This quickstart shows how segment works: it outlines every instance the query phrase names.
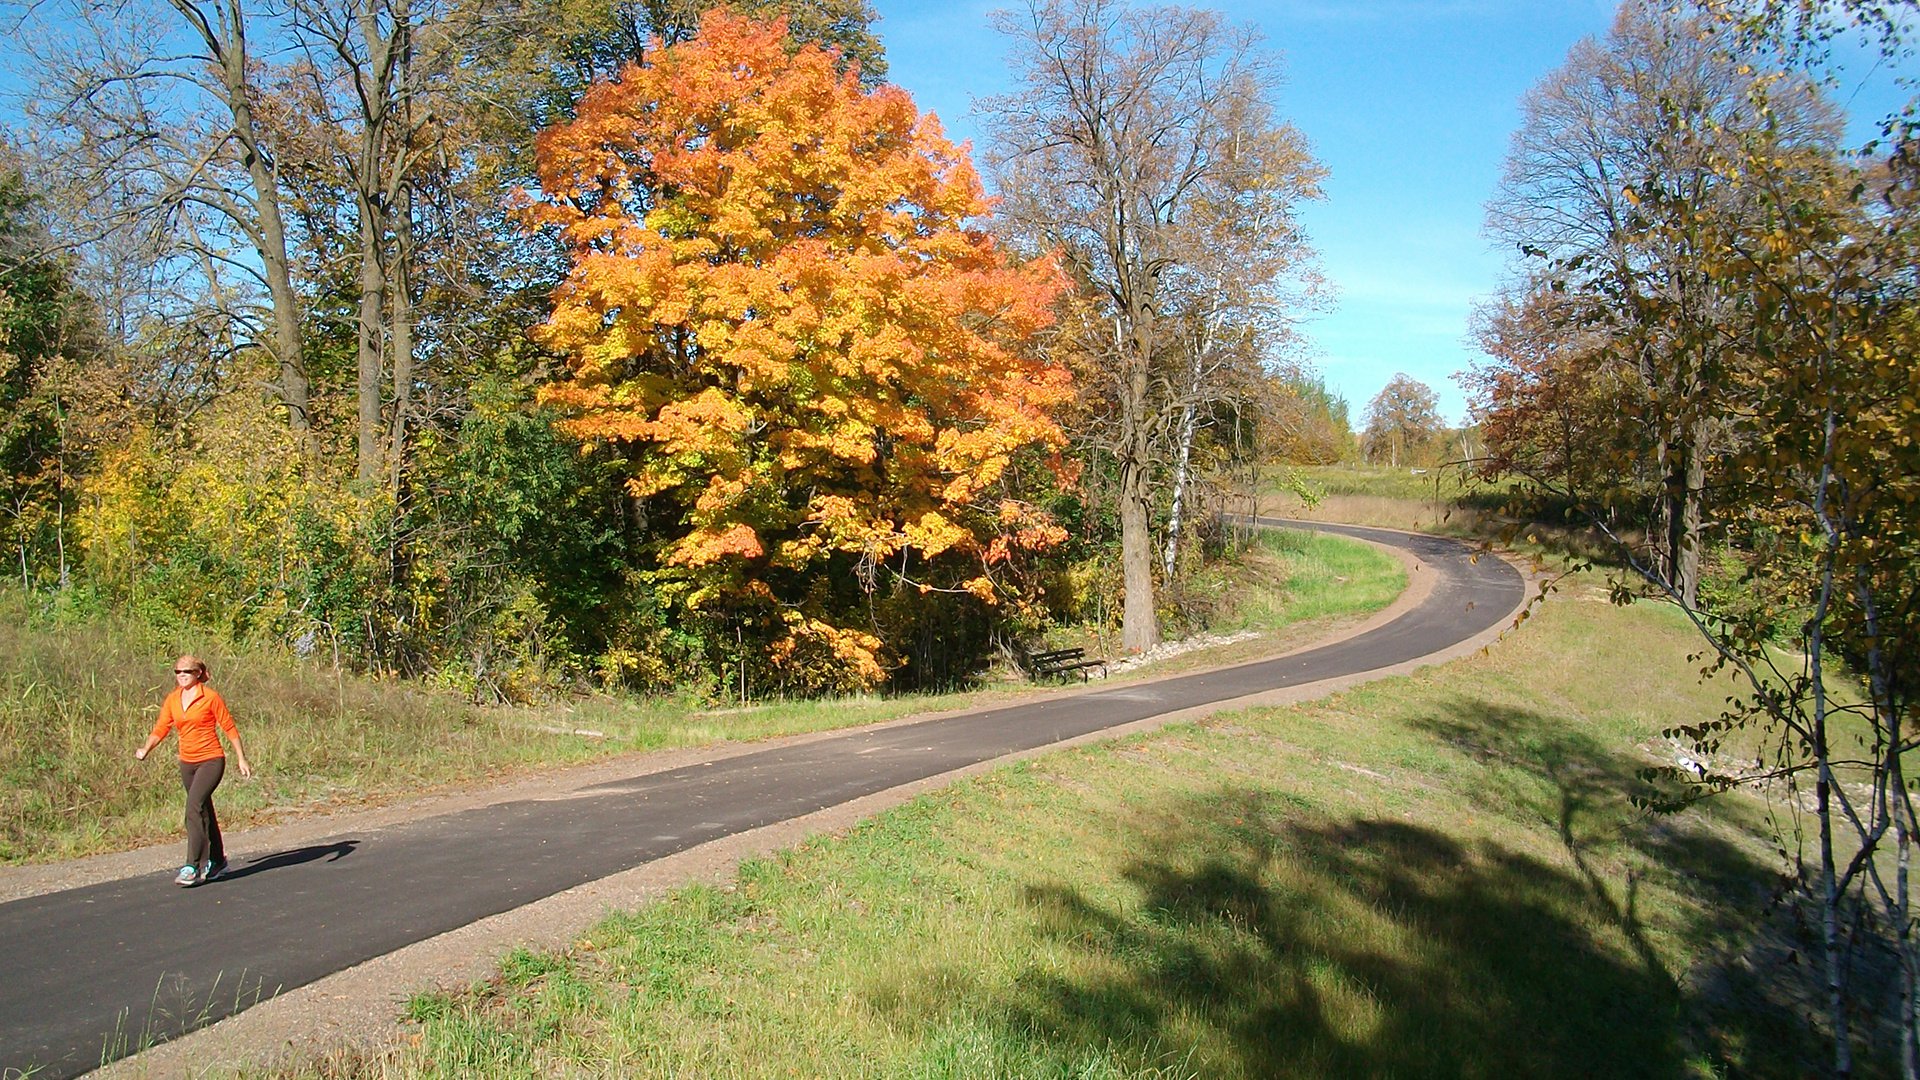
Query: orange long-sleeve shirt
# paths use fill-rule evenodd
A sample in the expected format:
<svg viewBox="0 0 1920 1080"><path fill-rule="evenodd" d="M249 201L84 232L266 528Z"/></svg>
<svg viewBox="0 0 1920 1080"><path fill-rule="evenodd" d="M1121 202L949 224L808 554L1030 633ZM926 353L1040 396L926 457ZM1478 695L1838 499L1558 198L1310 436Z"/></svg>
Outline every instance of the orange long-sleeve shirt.
<svg viewBox="0 0 1920 1080"><path fill-rule="evenodd" d="M171 731L179 734L178 757L184 763L196 763L226 756L216 733L216 726L231 737L237 734L236 725L222 697L208 686L200 685L199 694L183 711L180 705L182 692L176 689L164 701L152 733L154 740L164 739Z"/></svg>

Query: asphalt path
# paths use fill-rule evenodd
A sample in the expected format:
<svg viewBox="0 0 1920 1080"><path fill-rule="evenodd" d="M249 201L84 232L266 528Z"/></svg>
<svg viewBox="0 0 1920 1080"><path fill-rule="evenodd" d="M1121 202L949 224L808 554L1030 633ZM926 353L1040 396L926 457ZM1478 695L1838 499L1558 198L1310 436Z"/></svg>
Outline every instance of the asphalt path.
<svg viewBox="0 0 1920 1080"><path fill-rule="evenodd" d="M1363 634L1280 658L799 743L585 788L561 798L500 803L235 861L228 877L183 890L158 873L0 903L0 943L7 973L0 980L0 1076L69 1077L221 1019L260 1001L424 939L715 839L779 822L967 766L1179 710L1415 661L1473 637L1509 617L1523 597L1523 578L1499 558L1478 558L1454 540L1316 523L1314 527L1412 550L1439 578L1423 604Z"/></svg>

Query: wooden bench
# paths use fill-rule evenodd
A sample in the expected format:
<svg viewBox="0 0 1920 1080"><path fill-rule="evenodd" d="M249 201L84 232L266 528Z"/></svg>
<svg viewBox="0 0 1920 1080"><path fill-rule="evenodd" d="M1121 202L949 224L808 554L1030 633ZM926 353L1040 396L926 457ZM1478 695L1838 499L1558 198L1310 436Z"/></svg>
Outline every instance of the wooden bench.
<svg viewBox="0 0 1920 1080"><path fill-rule="evenodd" d="M1078 671L1083 681L1090 679L1090 669L1097 667L1101 669L1104 678L1106 673L1104 660L1086 658L1084 649L1078 647L1028 654L1028 669L1034 677L1064 676Z"/></svg>

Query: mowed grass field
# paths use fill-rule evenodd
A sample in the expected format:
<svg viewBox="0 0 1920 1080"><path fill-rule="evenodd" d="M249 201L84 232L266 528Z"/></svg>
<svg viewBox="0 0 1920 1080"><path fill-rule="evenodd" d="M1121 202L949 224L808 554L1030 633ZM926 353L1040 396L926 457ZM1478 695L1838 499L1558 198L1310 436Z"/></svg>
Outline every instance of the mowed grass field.
<svg viewBox="0 0 1920 1080"><path fill-rule="evenodd" d="M1658 608L1613 608L1589 590L1569 589L1489 652L1298 707L1252 710L1026 761L933 793L848 831L745 866L726 887L693 887L601 923L560 952L514 952L486 984L414 997L403 1034L389 1049L310 1062L279 1077L1531 1077L1802 1076L1819 1070L1818 1048L1808 1045L1788 942L1767 914L1778 871L1762 804L1739 793L1677 817L1647 815L1629 804L1639 769L1663 758L1662 726L1717 711L1728 688L1697 681L1688 630Z"/></svg>
<svg viewBox="0 0 1920 1080"><path fill-rule="evenodd" d="M214 684L234 710L256 777L247 782L230 772L217 800L227 832L315 811L389 802L432 791L486 784L548 768L623 754L856 726L923 712L997 703L1040 690L1004 672L963 693L831 700L756 702L745 708L686 700L596 696L539 707L475 707L450 694L346 675L279 654L230 650L189 634L167 634L108 619L56 619L16 592L0 588L0 863L46 861L175 840L180 836L180 795L169 743L143 764L132 760L171 685L171 660L190 651L210 660ZM1238 563L1212 573L1216 618L1231 629L1258 631L1259 638L1237 644L1237 657L1183 657L1179 665L1152 667L1132 677L1280 649L1321 635L1388 605L1405 584L1400 563L1375 549L1323 536L1280 534L1263 537Z"/></svg>

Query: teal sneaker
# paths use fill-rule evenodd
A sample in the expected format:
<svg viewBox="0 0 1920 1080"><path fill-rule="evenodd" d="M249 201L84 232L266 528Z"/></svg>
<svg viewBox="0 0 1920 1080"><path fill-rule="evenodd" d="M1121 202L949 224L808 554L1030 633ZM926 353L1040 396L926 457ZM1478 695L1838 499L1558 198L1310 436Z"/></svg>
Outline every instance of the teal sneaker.
<svg viewBox="0 0 1920 1080"><path fill-rule="evenodd" d="M181 867L174 879L176 884L185 887L196 885L200 879L198 869L195 865L190 864Z"/></svg>

